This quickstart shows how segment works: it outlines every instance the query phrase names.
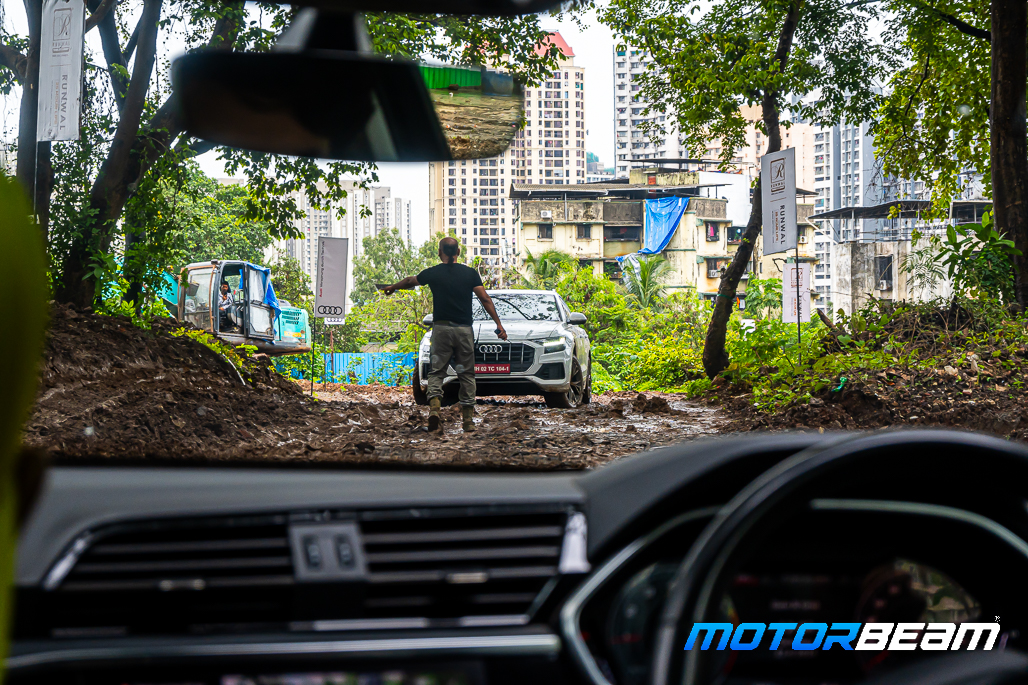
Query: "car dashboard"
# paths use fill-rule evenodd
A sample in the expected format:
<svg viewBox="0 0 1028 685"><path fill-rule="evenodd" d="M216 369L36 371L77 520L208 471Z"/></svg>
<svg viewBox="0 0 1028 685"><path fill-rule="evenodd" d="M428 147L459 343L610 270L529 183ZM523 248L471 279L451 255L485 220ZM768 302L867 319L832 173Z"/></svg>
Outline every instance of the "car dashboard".
<svg viewBox="0 0 1028 685"><path fill-rule="evenodd" d="M649 682L658 625L669 588L689 550L725 504L753 479L791 454L838 437L799 435L701 441L654 450L589 473L544 474L383 472L247 469L56 467L23 534L18 557L16 618L8 668L10 682L142 685L492 685L518 682L638 685ZM1028 515L1023 500L991 516L960 502L926 504L921 496L857 498L837 490L807 501L800 519L749 542L744 562L732 572L713 603L716 620L727 622L964 622L1004 617L1001 647L1019 646L1024 602L1017 578L1028 568ZM852 683L924 656L920 653L791 650L788 632L780 649L711 653L712 666L723 683Z"/></svg>

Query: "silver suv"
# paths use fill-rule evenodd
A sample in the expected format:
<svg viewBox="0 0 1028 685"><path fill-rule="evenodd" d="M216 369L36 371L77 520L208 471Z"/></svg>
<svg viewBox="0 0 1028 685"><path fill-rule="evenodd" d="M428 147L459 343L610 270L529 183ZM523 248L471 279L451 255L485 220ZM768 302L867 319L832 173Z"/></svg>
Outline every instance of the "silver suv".
<svg viewBox="0 0 1028 685"><path fill-rule="evenodd" d="M473 301L477 395L542 395L549 407L570 408L589 403L591 398L591 367L590 340L582 325L587 321L583 313L571 312L557 292L546 290L488 290L509 338L505 342L495 335L495 326L476 297ZM412 382L415 403L427 405L427 377L429 370L431 330L422 339ZM459 380L451 364L444 382L444 404L456 402ZM432 315L427 315L422 323L431 328Z"/></svg>

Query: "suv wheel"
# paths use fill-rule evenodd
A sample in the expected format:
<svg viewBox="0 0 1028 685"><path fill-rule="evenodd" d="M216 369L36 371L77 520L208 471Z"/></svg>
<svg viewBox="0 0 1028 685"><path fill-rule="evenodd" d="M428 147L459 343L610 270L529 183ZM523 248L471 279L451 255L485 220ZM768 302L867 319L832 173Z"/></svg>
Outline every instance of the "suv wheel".
<svg viewBox="0 0 1028 685"><path fill-rule="evenodd" d="M414 401L416 405L427 405L428 403L427 391L421 387L420 370L421 366L420 362L416 362L414 370L412 374L412 392Z"/></svg>
<svg viewBox="0 0 1028 685"><path fill-rule="evenodd" d="M586 393L589 386L583 373L580 364L577 359L573 357L571 368L570 387L567 392L557 393L544 393L545 401L548 407L567 409L574 408L586 403Z"/></svg>

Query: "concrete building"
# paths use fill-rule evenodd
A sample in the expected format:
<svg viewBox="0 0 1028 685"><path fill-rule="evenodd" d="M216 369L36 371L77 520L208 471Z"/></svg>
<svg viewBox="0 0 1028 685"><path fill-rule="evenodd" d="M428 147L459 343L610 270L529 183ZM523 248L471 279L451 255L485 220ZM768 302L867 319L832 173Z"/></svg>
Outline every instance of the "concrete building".
<svg viewBox="0 0 1028 685"><path fill-rule="evenodd" d="M319 237L346 237L350 239L348 245L350 262L347 271L347 292L353 292L353 260L363 252L362 240L373 235L372 217L361 217L363 210L372 211L372 191L361 189L355 181L347 181L342 185L347 194L344 200L332 204L329 209L320 209L312 205L304 193L293 193L293 198L304 215L293 223L302 237L275 241L266 252L265 256L268 261L272 261L280 251L297 259L303 272L310 276L312 285L317 279L317 261L315 255ZM239 179L220 179L221 182L245 182ZM327 187L322 183L318 186L324 191Z"/></svg>
<svg viewBox="0 0 1028 685"><path fill-rule="evenodd" d="M537 185L515 184L510 196L518 201L518 241L525 251L536 255L552 248L574 255L583 266L591 266L597 275L604 274L613 279L621 278L621 267L616 258L637 252L643 244L645 200L669 196L689 196L689 204L661 254L672 265L672 274L667 283L668 288L692 289L705 299L713 301L716 296L722 269L726 267L738 246L742 228L733 233L729 207L739 212L748 201L749 189L745 179L737 175L708 172L670 172L654 168L633 170L628 182L601 183L561 189Z"/></svg>
<svg viewBox="0 0 1028 685"><path fill-rule="evenodd" d="M400 236L408 245L412 245L411 222L411 200L391 196L391 189L387 187L373 188L374 214L374 235L376 236L385 230L395 229L399 231Z"/></svg>
<svg viewBox="0 0 1028 685"><path fill-rule="evenodd" d="M515 134L511 147L501 155L486 159L429 163L429 234L449 233L461 240L472 258L479 257L488 266L503 267L511 265L518 249L514 218L515 201L507 197L507 189L515 182L545 185L564 185L586 183L585 116L585 69L574 65L574 52L557 31L549 35L549 41L560 49L559 66L540 87L525 89L526 127Z"/></svg>
<svg viewBox="0 0 1028 685"><path fill-rule="evenodd" d="M630 46L619 47L615 45L613 51L615 144L614 155L614 174L616 178L628 178L631 170L639 162L647 164L646 160L656 160L668 158L683 158L688 156L680 144L678 133L663 113L644 113L649 103L641 97L638 77L646 71L650 58L643 50ZM663 135L655 138L643 130L649 125L655 125L665 130Z"/></svg>

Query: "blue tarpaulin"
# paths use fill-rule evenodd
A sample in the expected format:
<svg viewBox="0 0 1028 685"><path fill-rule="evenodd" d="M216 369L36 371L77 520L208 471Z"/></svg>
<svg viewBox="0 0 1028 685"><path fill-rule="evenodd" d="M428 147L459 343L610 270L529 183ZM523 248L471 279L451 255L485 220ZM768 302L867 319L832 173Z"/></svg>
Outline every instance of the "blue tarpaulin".
<svg viewBox="0 0 1028 685"><path fill-rule="evenodd" d="M281 308L273 287L272 281L270 277L271 269L250 263L245 263L250 267L264 274L265 291L263 297L263 303L275 311L275 318L279 317L281 313Z"/></svg>
<svg viewBox="0 0 1028 685"><path fill-rule="evenodd" d="M638 252L631 255L626 255L616 258L619 262L634 255L647 255L658 254L666 247L674 233L688 205L689 197L665 197L656 199L646 199L645 204L643 239L643 246Z"/></svg>

